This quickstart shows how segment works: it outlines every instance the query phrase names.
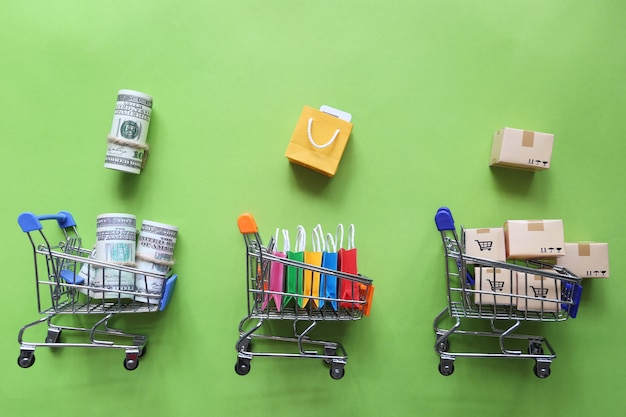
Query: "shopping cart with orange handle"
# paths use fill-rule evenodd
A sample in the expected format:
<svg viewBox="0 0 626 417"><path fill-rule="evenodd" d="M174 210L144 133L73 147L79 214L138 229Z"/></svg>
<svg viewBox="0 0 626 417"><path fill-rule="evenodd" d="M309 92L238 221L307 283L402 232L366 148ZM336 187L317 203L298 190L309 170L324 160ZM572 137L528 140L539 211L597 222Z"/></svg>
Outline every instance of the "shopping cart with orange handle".
<svg viewBox="0 0 626 417"><path fill-rule="evenodd" d="M348 356L343 346L338 342L315 340L310 337L311 331L321 322L356 321L370 314L374 290L372 280L362 275L342 272L273 255L274 239L270 238L268 245L263 246L256 223L252 215L245 213L238 218L238 227L243 236L246 249L246 277L247 313L239 325L239 337L236 344L238 355L235 370L238 375L246 375L250 370L251 359L257 357L321 359L330 366L330 376L335 380L343 377ZM290 268L309 273L302 276L311 276L321 274L356 283L359 294L349 294L349 298L329 297L324 285L331 280L323 280L318 293L305 291L301 288L283 288L279 292L272 280L271 268L278 266L285 271ZM293 336L283 336L274 334L275 328L263 325L274 320L291 321L293 324ZM286 345L287 349L279 349L270 351L257 349L252 346L255 339L267 340L271 346ZM287 305L278 306L266 300L273 296L293 300ZM307 299L309 303L299 302Z"/></svg>

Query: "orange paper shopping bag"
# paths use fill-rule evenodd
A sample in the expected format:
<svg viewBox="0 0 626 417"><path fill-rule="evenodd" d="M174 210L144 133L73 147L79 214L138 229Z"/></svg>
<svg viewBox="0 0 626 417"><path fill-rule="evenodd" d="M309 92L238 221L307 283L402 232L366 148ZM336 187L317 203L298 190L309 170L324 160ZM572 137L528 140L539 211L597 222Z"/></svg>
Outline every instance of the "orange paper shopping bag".
<svg viewBox="0 0 626 417"><path fill-rule="evenodd" d="M286 151L285 155L290 162L304 166L330 177L333 177L336 173L352 128L351 114L323 105L319 111L305 105Z"/></svg>

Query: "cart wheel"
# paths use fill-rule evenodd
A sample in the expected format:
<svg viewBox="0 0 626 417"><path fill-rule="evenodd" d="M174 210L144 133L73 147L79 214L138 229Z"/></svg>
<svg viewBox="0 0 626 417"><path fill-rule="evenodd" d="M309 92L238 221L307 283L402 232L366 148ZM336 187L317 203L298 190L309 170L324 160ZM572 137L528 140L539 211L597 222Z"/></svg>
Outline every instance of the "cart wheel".
<svg viewBox="0 0 626 417"><path fill-rule="evenodd" d="M330 375L332 379L338 380L342 378L345 374L344 364L333 363L331 364Z"/></svg>
<svg viewBox="0 0 626 417"><path fill-rule="evenodd" d="M61 330L59 329L48 329L47 337L46 338L45 343L58 343L60 342Z"/></svg>
<svg viewBox="0 0 626 417"><path fill-rule="evenodd" d="M440 374L444 376L448 376L452 374L454 371L454 365L453 361L447 360L441 360L439 365L438 367Z"/></svg>
<svg viewBox="0 0 626 417"><path fill-rule="evenodd" d="M138 357L143 357L145 355L146 347L146 346L142 347L141 347L138 354Z"/></svg>
<svg viewBox="0 0 626 417"><path fill-rule="evenodd" d="M248 374L250 370L250 360L241 358L238 358L237 362L235 365L235 371L237 374L242 376Z"/></svg>
<svg viewBox="0 0 626 417"><path fill-rule="evenodd" d="M551 373L550 364L548 363L542 363L536 362L533 369L534 373L538 378L543 379L548 377Z"/></svg>
<svg viewBox="0 0 626 417"><path fill-rule="evenodd" d="M34 363L35 362L35 358L34 351L20 351L20 354L17 361L18 365L22 368L27 368L31 367Z"/></svg>
<svg viewBox="0 0 626 417"><path fill-rule="evenodd" d="M123 364L125 369L131 371L137 369L139 362L138 355L127 355L127 356L124 360Z"/></svg>
<svg viewBox="0 0 626 417"><path fill-rule="evenodd" d="M450 343L448 339L445 339L445 340L437 344L437 351L440 352L448 352L450 348Z"/></svg>

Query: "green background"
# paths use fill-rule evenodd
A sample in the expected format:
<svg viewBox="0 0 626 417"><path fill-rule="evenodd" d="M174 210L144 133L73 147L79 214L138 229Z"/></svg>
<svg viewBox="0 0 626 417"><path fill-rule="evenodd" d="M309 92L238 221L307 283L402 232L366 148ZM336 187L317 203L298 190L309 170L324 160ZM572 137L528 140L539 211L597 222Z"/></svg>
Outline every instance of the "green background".
<svg viewBox="0 0 626 417"><path fill-rule="evenodd" d="M48 1L3 0L0 6L0 118L3 148L0 254L5 258L4 296L0 309L0 403L9 415L244 415L449 415L486 413L496 415L617 415L626 404L622 390L626 372L620 353L624 346L624 220L624 110L626 103L626 7L622 1L465 1L461 0L311 1ZM558 355L549 378L541 381L532 374L532 362L515 360L458 359L454 376L439 376L431 322L445 303L444 262L433 216L440 205L450 206L458 223L470 227L500 226L506 219L564 219L566 241L593 240L610 244L612 278L587 282L578 319L532 327L550 340ZM27 370L17 367L19 327L37 318L30 247L15 220L20 212L49 213L71 211L88 246L94 241L97 214L119 211L180 227L175 256L179 283L168 311L122 318L118 325L149 336L148 352L135 372L122 368L122 351L102 349L37 349L37 363ZM322 326L317 336L341 341L350 355L343 380L333 381L321 361L256 358L247 377L235 375L237 324L246 312L244 244L235 224L238 214L253 212L265 240L279 227L312 229L319 222L329 232L339 223L355 223L360 272L375 280L376 294L371 316L359 322ZM303 105L319 108L323 103L353 113L353 130L337 175L331 179L289 163L283 155ZM139 177L102 168L118 89L140 90L155 97L148 141L152 154ZM488 167L492 133L504 126L555 133L551 170L535 174ZM68 317L82 324L86 317Z"/></svg>

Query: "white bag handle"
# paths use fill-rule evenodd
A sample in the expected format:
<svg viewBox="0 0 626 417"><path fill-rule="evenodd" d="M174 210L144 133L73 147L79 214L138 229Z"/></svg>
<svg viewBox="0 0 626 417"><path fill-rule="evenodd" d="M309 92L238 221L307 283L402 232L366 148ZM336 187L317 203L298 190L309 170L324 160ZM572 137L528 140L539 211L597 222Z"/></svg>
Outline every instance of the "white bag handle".
<svg viewBox="0 0 626 417"><path fill-rule="evenodd" d="M312 146L316 148L321 149L325 148L331 145L337 137L340 132L340 129L337 129L334 134L329 141L322 145L318 145L314 140L312 136L311 129L313 119L311 116L308 121L308 127L307 131L309 140Z"/></svg>
<svg viewBox="0 0 626 417"><path fill-rule="evenodd" d="M326 240L327 248L328 246L328 251L331 252L336 253L337 251L337 246L335 240L332 235L331 233L327 233Z"/></svg>
<svg viewBox="0 0 626 417"><path fill-rule="evenodd" d="M318 224L313 230L312 242L313 244L313 251L316 252L322 252L326 250L325 244L324 237L321 224Z"/></svg>
<svg viewBox="0 0 626 417"><path fill-rule="evenodd" d="M274 250L275 251L279 251L278 246L279 246L278 244L279 228L277 228L274 237L273 235L275 245Z"/></svg>
<svg viewBox="0 0 626 417"><path fill-rule="evenodd" d="M354 224L350 224L348 236L347 248L348 250L353 249L355 248L354 237L355 233L355 229Z"/></svg>
<svg viewBox="0 0 626 417"><path fill-rule="evenodd" d="M288 232L286 229L282 229L283 239L283 251L281 252L286 252L290 250L290 244ZM279 232L280 228L277 228L276 231L274 239L275 239L276 245L276 251L280 253L278 242L279 236Z"/></svg>
<svg viewBox="0 0 626 417"><path fill-rule="evenodd" d="M299 225L297 228L297 231L295 247L295 252L302 252L305 250L306 242L306 231L303 226Z"/></svg>
<svg viewBox="0 0 626 417"><path fill-rule="evenodd" d="M335 238L335 242L337 246L337 248L343 248L344 231L343 224L338 224L336 231Z"/></svg>
<svg viewBox="0 0 626 417"><path fill-rule="evenodd" d="M284 248L283 252L285 253L288 251L290 251L290 244L289 233L287 229L283 229L282 231L284 242Z"/></svg>

